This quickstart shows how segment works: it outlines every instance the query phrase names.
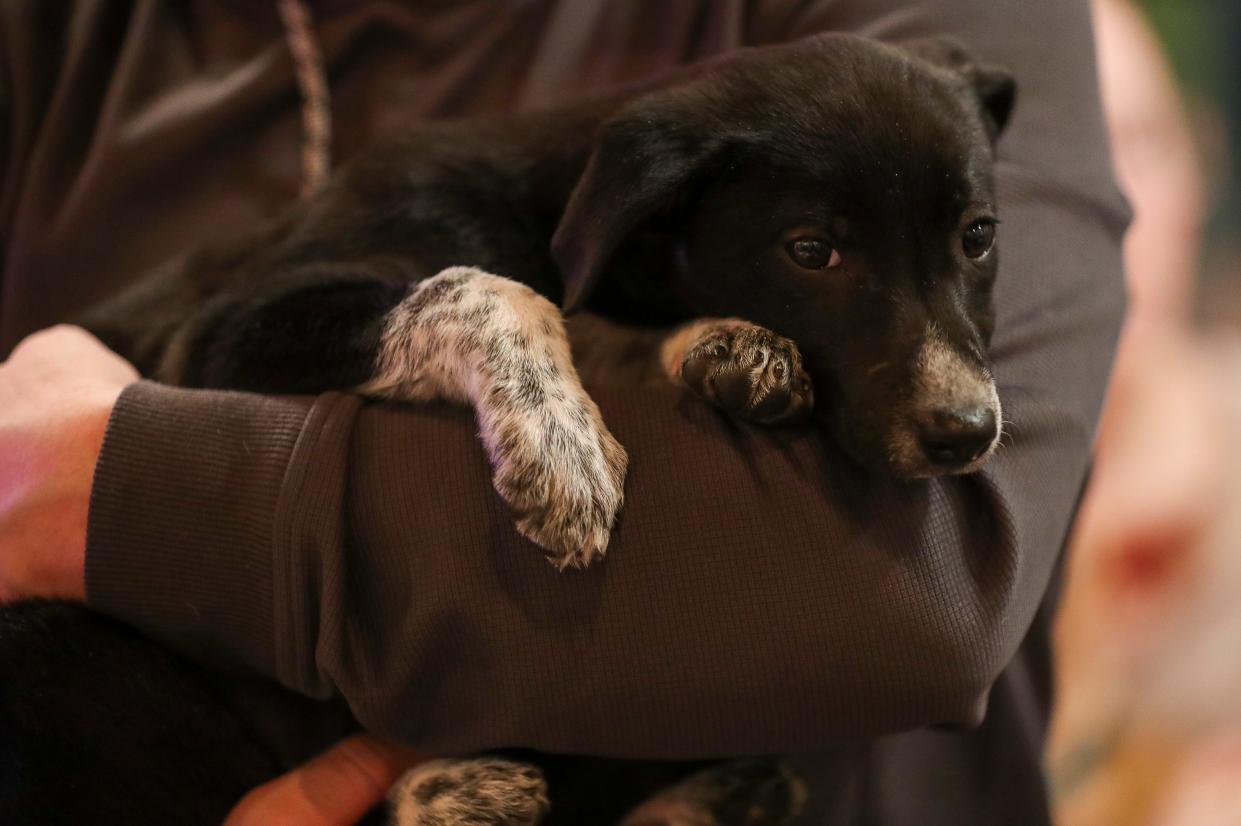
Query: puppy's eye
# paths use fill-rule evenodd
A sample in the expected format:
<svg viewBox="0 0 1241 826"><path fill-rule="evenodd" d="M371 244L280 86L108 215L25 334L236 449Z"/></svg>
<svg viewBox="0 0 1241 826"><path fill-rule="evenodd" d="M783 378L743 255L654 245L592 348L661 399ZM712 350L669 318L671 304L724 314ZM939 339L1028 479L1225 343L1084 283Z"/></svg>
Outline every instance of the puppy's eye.
<svg viewBox="0 0 1241 826"><path fill-rule="evenodd" d="M962 238L962 249L967 258L976 259L983 257L992 247L994 243L996 226L994 221L986 219L976 221L968 227Z"/></svg>
<svg viewBox="0 0 1241 826"><path fill-rule="evenodd" d="M789 241L786 247L786 251L789 256L797 265L806 269L819 270L839 266L841 262L840 254L828 243L821 239L802 236Z"/></svg>

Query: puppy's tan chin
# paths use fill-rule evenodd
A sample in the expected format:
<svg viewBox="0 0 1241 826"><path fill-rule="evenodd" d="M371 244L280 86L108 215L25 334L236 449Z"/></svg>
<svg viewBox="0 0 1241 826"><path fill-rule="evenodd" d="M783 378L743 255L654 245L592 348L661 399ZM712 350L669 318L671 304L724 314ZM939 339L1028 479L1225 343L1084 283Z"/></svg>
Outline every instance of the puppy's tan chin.
<svg viewBox="0 0 1241 826"><path fill-rule="evenodd" d="M902 460L894 459L890 465L890 472L897 479L910 481L931 479L947 476L962 476L972 474L982 469L995 452L994 446L983 455L967 464L958 466L948 466L933 464L921 455Z"/></svg>

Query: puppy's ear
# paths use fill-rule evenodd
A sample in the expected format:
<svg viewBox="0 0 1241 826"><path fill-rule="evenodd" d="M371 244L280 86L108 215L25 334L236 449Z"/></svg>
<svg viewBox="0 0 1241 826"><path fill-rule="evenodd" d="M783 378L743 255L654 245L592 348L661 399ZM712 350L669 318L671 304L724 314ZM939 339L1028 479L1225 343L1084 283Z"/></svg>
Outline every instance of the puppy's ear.
<svg viewBox="0 0 1241 826"><path fill-rule="evenodd" d="M904 42L900 45L907 51L937 66L951 70L965 79L977 97L990 139L995 142L1008 124L1016 101L1016 83L1011 73L999 67L978 62L967 48L955 38L940 36Z"/></svg>
<svg viewBox="0 0 1241 826"><path fill-rule="evenodd" d="M984 118L992 141L995 141L1008 125L1015 105L1017 89L1015 79L1008 71L991 65L982 64L971 67L969 74L970 81L983 106Z"/></svg>
<svg viewBox="0 0 1241 826"><path fill-rule="evenodd" d="M694 121L647 107L626 112L604 125L584 172L574 189L552 241L552 253L562 273L564 284L563 308L567 313L581 307L597 284L615 253L631 233L676 201L723 144L720 139L703 135Z"/></svg>

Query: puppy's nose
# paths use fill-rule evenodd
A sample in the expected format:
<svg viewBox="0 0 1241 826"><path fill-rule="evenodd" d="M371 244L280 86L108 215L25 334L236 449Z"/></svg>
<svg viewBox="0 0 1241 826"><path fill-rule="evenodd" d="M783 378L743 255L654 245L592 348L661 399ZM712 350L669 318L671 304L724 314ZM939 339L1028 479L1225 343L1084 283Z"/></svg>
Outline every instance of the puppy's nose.
<svg viewBox="0 0 1241 826"><path fill-rule="evenodd" d="M997 421L993 410L988 405L955 409L943 409L931 411L919 424L919 436L924 452L933 463L941 465L966 465L982 456L990 447L997 435Z"/></svg>

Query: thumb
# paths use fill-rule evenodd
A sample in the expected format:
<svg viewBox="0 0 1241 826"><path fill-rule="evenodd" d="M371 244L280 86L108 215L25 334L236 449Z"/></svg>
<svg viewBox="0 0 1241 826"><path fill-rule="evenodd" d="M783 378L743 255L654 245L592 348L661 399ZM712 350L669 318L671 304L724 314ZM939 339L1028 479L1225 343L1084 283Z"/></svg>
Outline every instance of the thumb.
<svg viewBox="0 0 1241 826"><path fill-rule="evenodd" d="M409 749L392 744L368 735L356 735L341 741L303 765L251 791L236 806L225 821L225 826L341 826L355 823L372 807L381 801L392 784L410 767L427 758Z"/></svg>

